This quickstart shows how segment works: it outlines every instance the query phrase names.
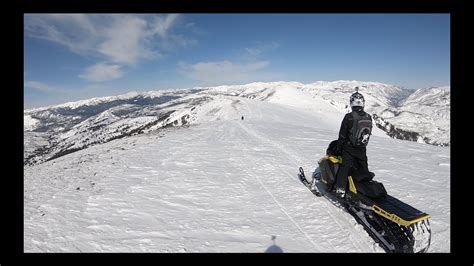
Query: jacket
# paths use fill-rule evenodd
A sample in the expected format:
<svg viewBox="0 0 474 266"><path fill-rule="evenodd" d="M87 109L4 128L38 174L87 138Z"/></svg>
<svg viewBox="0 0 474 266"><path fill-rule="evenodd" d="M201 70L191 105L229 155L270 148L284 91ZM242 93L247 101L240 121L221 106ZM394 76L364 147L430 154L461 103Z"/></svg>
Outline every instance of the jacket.
<svg viewBox="0 0 474 266"><path fill-rule="evenodd" d="M347 113L343 118L339 132L337 150L342 154L343 150L348 152L355 157L366 158L366 147L355 147L351 144L350 140L351 128L352 128L354 119L352 113L356 112L360 115L365 115L365 112L362 107L354 107L351 113Z"/></svg>

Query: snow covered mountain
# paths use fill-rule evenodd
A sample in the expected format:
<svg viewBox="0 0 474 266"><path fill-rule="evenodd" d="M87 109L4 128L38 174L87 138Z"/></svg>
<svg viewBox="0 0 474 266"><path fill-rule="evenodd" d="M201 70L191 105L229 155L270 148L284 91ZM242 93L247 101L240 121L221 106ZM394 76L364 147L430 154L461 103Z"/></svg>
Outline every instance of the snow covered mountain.
<svg viewBox="0 0 474 266"><path fill-rule="evenodd" d="M421 89L413 91L394 86L376 82L342 81L334 82L317 82L310 84L304 86L304 90L309 91L312 95L319 96L336 106L341 110L348 108L347 104L347 100L350 94L353 93L355 87L359 87L366 100L366 111L373 115L377 126L387 133L388 136L395 138L414 141L442 146L449 146L450 142L450 87L445 87Z"/></svg>
<svg viewBox="0 0 474 266"><path fill-rule="evenodd" d="M45 147L43 156L36 154L31 161L44 162L24 167L24 252L270 252L276 250L286 252L384 252L352 217L323 198L317 198L298 181L296 175L299 165L311 174L330 142L337 137L341 120L346 111L344 105L353 85L343 86L344 82L308 84L277 82L171 91L135 93L25 111L25 151L34 154L34 147ZM432 242L430 252L450 252L450 148L389 138L381 128L375 128L368 147L369 169L375 173L375 179L383 183L389 194L431 215ZM403 90L388 86L381 92L360 88L376 111L402 105L405 95Z"/></svg>
<svg viewBox="0 0 474 266"><path fill-rule="evenodd" d="M141 93L134 92L118 96L97 98L24 111L24 164L34 164L44 162L94 145L107 142L115 139L173 126L187 125L200 122L199 117L203 116L199 109L206 109L205 105L212 102L216 103L213 110L206 110L212 113L236 104L242 97L275 103L298 109L317 113L326 118L322 121L332 129L338 127L343 114L348 111L347 99L357 86L365 96L367 105L366 110L373 115L376 125L391 137L445 146L449 145L450 137L450 92L449 87L422 89L415 92L389 85L375 82L345 81L325 82L321 81L305 85L298 82L275 82L178 90L156 91ZM224 96L236 97L231 102L221 101ZM219 117L209 116L211 120Z"/></svg>
<svg viewBox="0 0 474 266"><path fill-rule="evenodd" d="M26 164L41 163L93 145L107 142L115 139L155 130L159 128L165 128L169 126L179 126L187 124L189 116L181 111L191 106L199 105L202 101L206 101L207 97L201 96L194 97L198 90L181 90L177 91L168 91L141 93L134 92L119 96L98 98L48 107L29 110L25 111L24 119L25 123L25 142L24 159Z"/></svg>
<svg viewBox="0 0 474 266"><path fill-rule="evenodd" d="M416 91L404 100L401 104L397 113L395 113L393 117L389 117L387 120L394 124L400 125L405 129L410 131L419 133L420 136L423 136L425 142L442 145L449 145L450 141L450 87L438 87L436 88L430 88L420 89Z"/></svg>

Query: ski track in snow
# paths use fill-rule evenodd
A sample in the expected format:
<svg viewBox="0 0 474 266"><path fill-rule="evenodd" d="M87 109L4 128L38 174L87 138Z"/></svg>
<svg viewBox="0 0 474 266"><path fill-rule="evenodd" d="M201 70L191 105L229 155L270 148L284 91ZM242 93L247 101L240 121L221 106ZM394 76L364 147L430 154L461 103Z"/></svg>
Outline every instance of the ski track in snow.
<svg viewBox="0 0 474 266"><path fill-rule="evenodd" d="M383 252L352 217L324 198L317 198L300 183L296 176L299 165L310 173L317 167L317 161L324 153L329 142L337 137L338 128L318 127L317 119L309 114L279 105L248 99L238 98L243 104L232 106L235 113L224 114L231 119L213 121L179 129L171 129L163 134L151 133L117 140L73 153L34 167L25 167L24 252L263 252L272 245L271 236L276 235L275 243L285 252ZM432 252L450 252L449 148L445 148L378 137L374 136L368 148L369 169L377 174L375 180L382 181L390 194L432 215ZM242 114L246 120L239 120Z"/></svg>
<svg viewBox="0 0 474 266"><path fill-rule="evenodd" d="M268 147L274 147L275 150L285 155L284 158L289 159L294 166L294 169L298 169L300 165L312 165L312 160L303 159L289 147L284 147L284 144L277 141L272 141L270 137L266 136L262 136L254 130L250 129L247 122L238 124L251 136L259 141L257 142L267 144ZM344 217L340 215L337 208L328 203L326 199L317 199L319 200L318 204L323 203L324 209L332 219L338 226L340 231L347 232L351 234L349 238L351 243L355 246L357 246L359 250L364 250L363 245L359 240L365 238L359 234L360 231L351 231L352 225L343 226L340 222L348 219L348 217ZM294 221L292 217L288 215L284 208L260 180L257 174L256 176L262 185L280 207L284 213L288 216L299 229L301 227ZM277 165L275 167L282 173L286 173L288 177L296 176L295 174L284 169L283 169ZM261 103L258 103L257 108L259 115L258 119L262 119ZM300 229L310 240L311 244L313 242L304 231ZM295 178L291 178L296 181L300 185L300 181ZM253 125L253 129L257 127L257 125Z"/></svg>
<svg viewBox="0 0 474 266"><path fill-rule="evenodd" d="M277 204L280 209L288 218L309 241L315 249L316 251L320 251L318 247L313 241L307 234L304 229L303 230L300 226L288 213L282 205L275 197L273 194L262 181L258 174L253 174L260 184L265 191L270 195L273 201ZM262 138L256 134L256 133L249 130L243 123L239 123L238 125L249 135L258 140L259 140L261 144ZM259 118L263 117L260 109L260 106L258 106ZM252 175L252 173L251 173L247 171L248 175ZM250 111L247 107L247 110L250 114ZM281 149L280 150L284 152L286 151L282 149ZM248 162L249 165L252 162ZM266 142L264 138L264 143ZM294 157L289 157L292 158Z"/></svg>

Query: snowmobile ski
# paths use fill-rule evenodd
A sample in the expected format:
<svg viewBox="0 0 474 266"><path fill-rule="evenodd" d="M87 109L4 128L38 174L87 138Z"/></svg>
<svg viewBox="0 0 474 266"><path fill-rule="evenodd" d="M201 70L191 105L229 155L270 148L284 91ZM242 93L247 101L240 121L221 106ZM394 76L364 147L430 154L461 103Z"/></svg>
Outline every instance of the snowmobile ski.
<svg viewBox="0 0 474 266"><path fill-rule="evenodd" d="M314 179L312 183L308 182L308 181L305 175L304 171L302 167L299 167L299 170L298 177L301 182L316 196L319 197L323 196L321 192L319 191L318 190L314 184Z"/></svg>

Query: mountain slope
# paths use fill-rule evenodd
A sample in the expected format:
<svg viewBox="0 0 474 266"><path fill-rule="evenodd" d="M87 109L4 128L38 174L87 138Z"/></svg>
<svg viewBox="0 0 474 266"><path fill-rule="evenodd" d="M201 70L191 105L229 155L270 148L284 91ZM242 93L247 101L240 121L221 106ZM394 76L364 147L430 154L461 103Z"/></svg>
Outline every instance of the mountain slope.
<svg viewBox="0 0 474 266"><path fill-rule="evenodd" d="M338 126L333 127L323 114L276 103L254 99L249 92L248 97L220 95L195 107L189 127L177 128L172 127L114 140L69 154L38 165L25 167L24 232L24 252L264 252L272 246L271 235L277 236L275 242L284 252L382 252L354 219L322 198L316 198L297 180L296 173L299 165L312 172L331 141L337 137ZM371 139L368 149L369 167L392 195L432 215L432 252L450 252L450 157L448 148L392 139L375 135ZM275 91L273 101L283 101ZM339 121L345 113L339 113Z"/></svg>
<svg viewBox="0 0 474 266"><path fill-rule="evenodd" d="M336 107L340 110L344 110L348 108L347 100L356 87L360 87L360 92L364 95L366 102L365 110L374 116L376 125L391 137L402 139L443 146L449 146L450 142L450 87L445 87L420 89L415 92L394 86L376 82L344 81L336 81L334 82L317 82L306 85L301 89L309 92L315 97L321 97Z"/></svg>
<svg viewBox="0 0 474 266"><path fill-rule="evenodd" d="M427 88L417 90L403 101L400 107L397 115L387 120L395 124L400 124L403 129L417 132L426 138L425 142L429 143L442 145L450 142L450 87L440 87L436 88Z"/></svg>
<svg viewBox="0 0 474 266"><path fill-rule="evenodd" d="M94 145L108 142L115 139L142 133L170 126L180 126L188 123L189 113L192 106L198 105L210 99L209 97L197 95L198 90L171 90L173 91L151 92L138 94L134 93L112 97L95 98L87 100L25 111L25 146L29 146L25 151L24 158L25 164L35 164L50 160ZM40 140L48 139L48 143Z"/></svg>
<svg viewBox="0 0 474 266"><path fill-rule="evenodd" d="M414 93L395 86L374 82L346 81L324 82L305 84L297 82L260 82L241 85L138 93L134 92L117 96L97 98L24 111L25 148L24 155L24 165L38 164L98 144L133 135L161 129L171 126L178 126L201 122L200 117L208 117L203 120L216 118L199 112L203 104L214 101L222 96L232 96L236 102L239 98L259 100L282 105L303 112L314 112L323 118L317 123L332 128L338 127L342 115L348 111L347 100L356 86L361 88L361 92L365 95L367 104L366 110L373 115L377 129L373 134L445 146L449 145L450 140L449 105L449 88L434 88L421 90ZM212 113L223 107L217 105L214 110L205 110Z"/></svg>

